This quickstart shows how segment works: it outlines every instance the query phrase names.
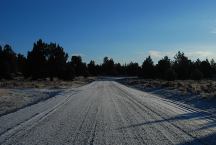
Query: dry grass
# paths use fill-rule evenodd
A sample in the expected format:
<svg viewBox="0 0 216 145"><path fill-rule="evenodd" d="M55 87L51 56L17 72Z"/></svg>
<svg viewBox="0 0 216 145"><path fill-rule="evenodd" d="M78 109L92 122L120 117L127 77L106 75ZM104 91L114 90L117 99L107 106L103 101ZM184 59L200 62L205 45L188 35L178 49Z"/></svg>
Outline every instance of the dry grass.
<svg viewBox="0 0 216 145"><path fill-rule="evenodd" d="M1 81L0 84L0 116L4 115L8 113L13 112L19 109L29 105L34 104L43 100L45 100L56 95L62 91L67 88L73 87L73 88L81 86L95 80L95 78L91 77L87 78L79 77L72 81L66 81L56 80L52 81L44 80L36 81L22 80Z"/></svg>
<svg viewBox="0 0 216 145"><path fill-rule="evenodd" d="M5 89L0 89L0 96L5 96L9 94L9 91Z"/></svg>
<svg viewBox="0 0 216 145"><path fill-rule="evenodd" d="M0 115L5 113L18 107L20 107L21 104L24 105L24 102L22 102L26 100L26 96L22 95L18 93L14 93L12 90L6 89L1 89L0 104Z"/></svg>
<svg viewBox="0 0 216 145"><path fill-rule="evenodd" d="M49 79L45 80L38 80L34 81L22 79L10 80L4 80L0 81L0 88L11 88L9 89L19 88L23 89L24 88L36 88L40 89L42 88L55 89L64 88L73 87L77 87L81 85L85 84L94 80L96 79L93 77L83 78L85 77L78 77L71 81L64 81L56 79L53 81L49 81Z"/></svg>
<svg viewBox="0 0 216 145"><path fill-rule="evenodd" d="M129 85L139 85L143 87L144 88L160 88L175 89L181 91L183 95L184 94L188 93L199 94L204 98L215 98L216 96L216 81L214 80L200 80L202 81L184 80L169 81L161 80L150 80L135 78L137 79L125 79L120 81L123 83Z"/></svg>

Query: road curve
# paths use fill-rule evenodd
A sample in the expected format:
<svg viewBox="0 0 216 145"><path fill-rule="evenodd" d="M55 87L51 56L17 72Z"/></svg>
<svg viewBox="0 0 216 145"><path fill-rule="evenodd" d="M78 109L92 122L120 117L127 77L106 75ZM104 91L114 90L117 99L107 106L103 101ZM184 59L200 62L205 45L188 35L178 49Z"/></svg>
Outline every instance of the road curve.
<svg viewBox="0 0 216 145"><path fill-rule="evenodd" d="M14 113L9 114L0 118L0 144L7 145L122 145L146 145L190 145L216 144L216 123L214 115L202 110L193 108L183 104L169 100L160 98L160 97L130 88L113 81L96 81L80 88L69 90L56 97L41 103L25 108Z"/></svg>

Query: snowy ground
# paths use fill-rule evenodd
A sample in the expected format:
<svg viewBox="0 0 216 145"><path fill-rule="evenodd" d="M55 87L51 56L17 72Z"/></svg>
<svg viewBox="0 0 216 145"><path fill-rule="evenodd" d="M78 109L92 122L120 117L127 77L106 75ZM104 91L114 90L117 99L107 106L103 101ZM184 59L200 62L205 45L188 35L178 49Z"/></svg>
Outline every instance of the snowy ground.
<svg viewBox="0 0 216 145"><path fill-rule="evenodd" d="M203 80L199 81L187 80L165 81L166 80L152 80L137 78L124 78L117 81L120 82L120 83L147 91L168 90L166 91L174 92L178 93L180 97L183 97L194 96L197 98L212 100L216 99L216 81L214 80Z"/></svg>
<svg viewBox="0 0 216 145"><path fill-rule="evenodd" d="M140 144L157 145L168 145L172 144L177 145L216 145L216 118L215 114L208 110L187 104L177 100L160 97L167 94L140 91L123 85L113 81L96 81L82 87L68 89L54 97L36 104L22 109L16 112L0 117L0 144L7 145L11 144L16 145L41 145L45 144L50 145L67 145L71 144L76 145L119 145L123 144L134 145Z"/></svg>
<svg viewBox="0 0 216 145"><path fill-rule="evenodd" d="M13 112L17 110L25 107L36 103L50 98L53 97L63 91L62 89L52 89L54 90L46 89L31 89L27 88L29 89L0 89L1 94L3 94L0 97L0 116Z"/></svg>
<svg viewBox="0 0 216 145"><path fill-rule="evenodd" d="M1 81L0 84L0 116L13 112L25 107L48 99L55 96L69 88L73 87L74 88L84 85L92 81L92 78L84 78L78 77L80 78L77 78L73 81L69 82L59 81L61 80L53 81L29 81L23 80Z"/></svg>
<svg viewBox="0 0 216 145"><path fill-rule="evenodd" d="M161 80L147 80L136 78L124 78L120 80L118 80L118 81L123 84L155 95L168 99L184 103L194 107L204 109L212 112L216 112L216 81L212 80L203 80L199 82L190 80L185 80L183 81L179 80L172 82L165 81Z"/></svg>

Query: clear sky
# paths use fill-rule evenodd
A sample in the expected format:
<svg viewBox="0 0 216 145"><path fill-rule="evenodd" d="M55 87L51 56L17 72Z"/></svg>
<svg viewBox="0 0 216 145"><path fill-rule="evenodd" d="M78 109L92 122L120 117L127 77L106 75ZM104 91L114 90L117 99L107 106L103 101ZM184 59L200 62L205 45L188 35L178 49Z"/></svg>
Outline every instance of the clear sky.
<svg viewBox="0 0 216 145"><path fill-rule="evenodd" d="M72 55L78 54L82 56L85 62L93 59L97 62L101 62L104 56L109 56L122 63L132 61L137 61L141 63L147 55L151 55L155 61L166 55L172 57L178 50L183 51L192 59L199 57L202 59L209 58L216 58L216 0L0 0L0 44L8 43L12 45L13 49L17 52L25 54L32 49L33 42L41 38L47 42L56 42L65 48L65 51Z"/></svg>

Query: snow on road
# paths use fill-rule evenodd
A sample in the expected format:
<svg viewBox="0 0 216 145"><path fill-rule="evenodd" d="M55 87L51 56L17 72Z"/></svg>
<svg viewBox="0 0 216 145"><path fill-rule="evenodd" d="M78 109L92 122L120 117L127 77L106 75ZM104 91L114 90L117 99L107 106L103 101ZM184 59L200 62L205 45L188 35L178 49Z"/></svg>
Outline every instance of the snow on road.
<svg viewBox="0 0 216 145"><path fill-rule="evenodd" d="M172 144L179 145L200 145L205 144L216 145L216 117L212 114L204 110L193 108L183 104L173 102L148 93L132 89L113 81L96 81L85 86L65 92L55 97L45 101L25 108L13 113L0 117L0 144L9 145L9 144L18 145L42 145L46 144L55 145L111 145L133 145L131 144L168 145Z"/></svg>

